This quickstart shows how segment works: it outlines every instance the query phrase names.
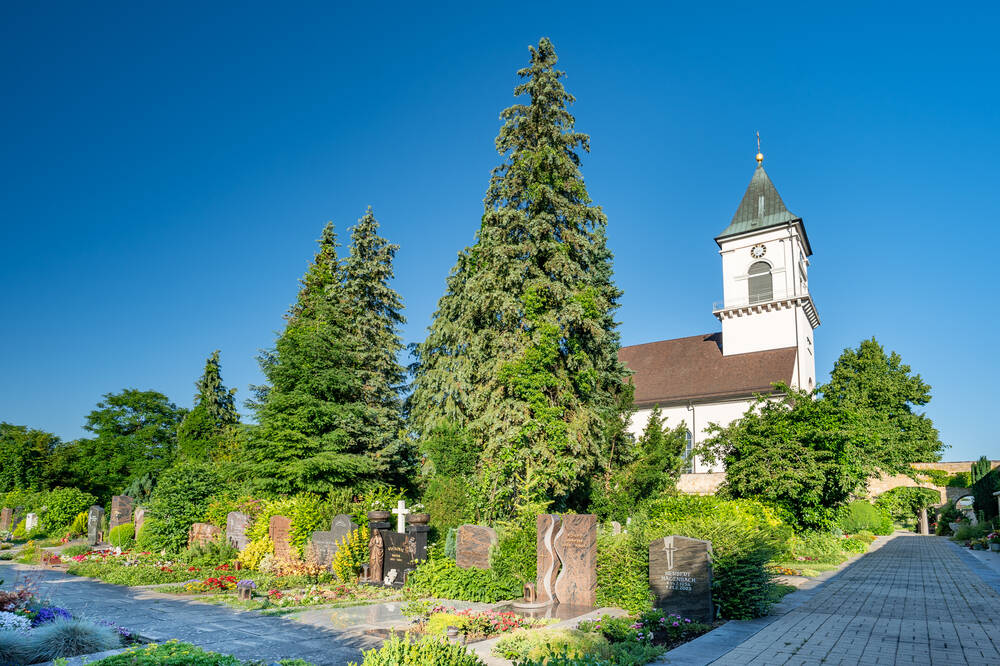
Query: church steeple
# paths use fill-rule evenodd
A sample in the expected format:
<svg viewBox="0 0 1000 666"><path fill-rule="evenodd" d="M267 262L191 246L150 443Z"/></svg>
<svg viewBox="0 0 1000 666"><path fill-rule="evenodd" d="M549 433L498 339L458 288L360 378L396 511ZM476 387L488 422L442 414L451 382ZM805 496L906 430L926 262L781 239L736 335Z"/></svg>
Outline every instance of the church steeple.
<svg viewBox="0 0 1000 666"><path fill-rule="evenodd" d="M757 166L740 204L729 225L715 240L751 231L755 231L801 220L799 217L788 210L762 165L762 156L758 153L759 158Z"/></svg>

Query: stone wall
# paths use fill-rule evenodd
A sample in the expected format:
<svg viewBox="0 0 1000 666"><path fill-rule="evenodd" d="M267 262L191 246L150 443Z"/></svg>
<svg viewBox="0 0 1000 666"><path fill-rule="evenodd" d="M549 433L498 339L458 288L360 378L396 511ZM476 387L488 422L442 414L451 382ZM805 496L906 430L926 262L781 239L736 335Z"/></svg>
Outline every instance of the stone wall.
<svg viewBox="0 0 1000 666"><path fill-rule="evenodd" d="M962 472L969 472L974 461L961 461L957 462L943 462L921 463L912 463L912 467L919 469L939 469L947 472L951 474ZM1000 460L992 460L991 465L992 469L1000 466Z"/></svg>
<svg viewBox="0 0 1000 666"><path fill-rule="evenodd" d="M677 486L678 490L685 493L703 495L714 494L725 479L725 473L719 472L715 473L699 473L681 474Z"/></svg>

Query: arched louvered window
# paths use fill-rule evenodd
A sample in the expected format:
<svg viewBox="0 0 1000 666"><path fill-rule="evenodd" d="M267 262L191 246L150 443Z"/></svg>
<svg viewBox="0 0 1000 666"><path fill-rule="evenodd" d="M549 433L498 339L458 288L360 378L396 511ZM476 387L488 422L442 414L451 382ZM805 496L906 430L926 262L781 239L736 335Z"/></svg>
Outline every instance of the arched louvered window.
<svg viewBox="0 0 1000 666"><path fill-rule="evenodd" d="M693 449L693 437L690 430L685 430L684 469L685 473L694 473L694 462L692 453Z"/></svg>
<svg viewBox="0 0 1000 666"><path fill-rule="evenodd" d="M773 290L771 268L769 264L762 261L751 265L749 271L749 304L763 303L772 300L773 296Z"/></svg>

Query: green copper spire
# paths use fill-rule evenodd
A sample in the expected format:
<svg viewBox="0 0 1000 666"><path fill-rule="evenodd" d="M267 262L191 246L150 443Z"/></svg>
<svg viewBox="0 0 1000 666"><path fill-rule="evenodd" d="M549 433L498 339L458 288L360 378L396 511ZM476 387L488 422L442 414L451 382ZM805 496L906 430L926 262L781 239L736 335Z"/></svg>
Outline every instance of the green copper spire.
<svg viewBox="0 0 1000 666"><path fill-rule="evenodd" d="M729 226L718 236L716 240L726 237L792 222L800 218L787 209L775 187L762 166L762 155L758 154L758 164L749 185L737 210Z"/></svg>

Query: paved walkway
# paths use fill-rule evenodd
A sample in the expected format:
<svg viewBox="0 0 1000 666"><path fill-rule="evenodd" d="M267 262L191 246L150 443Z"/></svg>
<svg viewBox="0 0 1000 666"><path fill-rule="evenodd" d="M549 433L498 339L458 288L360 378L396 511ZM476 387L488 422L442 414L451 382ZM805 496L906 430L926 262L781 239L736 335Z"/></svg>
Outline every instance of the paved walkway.
<svg viewBox="0 0 1000 666"><path fill-rule="evenodd" d="M804 604L771 622L713 662L718 666L795 664L800 665L873 664L1000 665L1000 596L985 568L974 557L943 538L900 534L851 564L827 582Z"/></svg>
<svg viewBox="0 0 1000 666"><path fill-rule="evenodd" d="M283 658L299 658L323 666L338 666L360 660L360 651L382 644L380 638L331 630L287 619L198 602L152 591L107 584L93 579L71 576L60 571L34 569L4 562L0 568L0 578L5 579L4 587L10 589L19 577L27 576L38 581L40 596L81 616L112 621L156 641L163 641L173 638L193 643L205 649L230 654L242 659L254 659L273 662Z"/></svg>

